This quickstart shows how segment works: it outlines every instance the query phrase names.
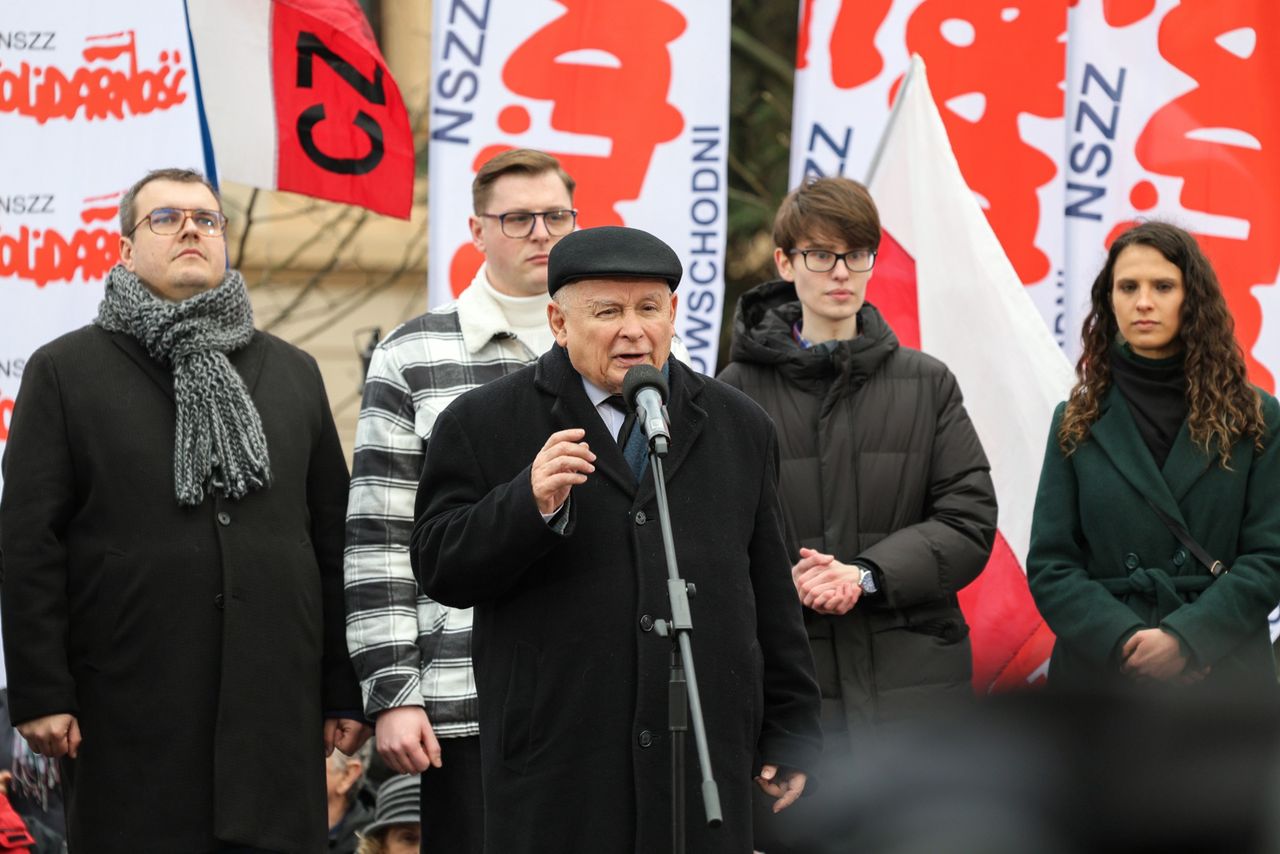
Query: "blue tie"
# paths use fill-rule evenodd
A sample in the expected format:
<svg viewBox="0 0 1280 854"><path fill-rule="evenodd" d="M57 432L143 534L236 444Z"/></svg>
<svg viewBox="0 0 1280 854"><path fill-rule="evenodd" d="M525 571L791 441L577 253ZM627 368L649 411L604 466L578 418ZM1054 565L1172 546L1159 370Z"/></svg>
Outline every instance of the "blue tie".
<svg viewBox="0 0 1280 854"><path fill-rule="evenodd" d="M612 395L604 401L617 410L623 413L625 417L616 439L623 451L624 457L638 483L648 461L647 446L642 428L636 429L637 416L634 411L629 411L620 395Z"/></svg>

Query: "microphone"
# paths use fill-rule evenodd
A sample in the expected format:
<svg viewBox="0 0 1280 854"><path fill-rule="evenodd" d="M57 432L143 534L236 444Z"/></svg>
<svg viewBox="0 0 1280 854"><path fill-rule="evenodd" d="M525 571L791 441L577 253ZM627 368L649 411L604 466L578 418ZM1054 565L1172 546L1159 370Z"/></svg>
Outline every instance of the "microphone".
<svg viewBox="0 0 1280 854"><path fill-rule="evenodd" d="M625 401L637 414L639 422L651 446L661 456L666 454L671 437L664 404L669 392L667 381L661 371L649 365L638 365L629 369L624 378L622 393Z"/></svg>

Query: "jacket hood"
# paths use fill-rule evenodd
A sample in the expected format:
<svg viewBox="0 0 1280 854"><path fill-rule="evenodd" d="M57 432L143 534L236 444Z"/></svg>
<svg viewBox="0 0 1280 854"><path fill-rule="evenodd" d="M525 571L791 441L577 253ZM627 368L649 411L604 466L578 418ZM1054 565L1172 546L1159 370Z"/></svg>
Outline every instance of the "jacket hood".
<svg viewBox="0 0 1280 854"><path fill-rule="evenodd" d="M805 349L798 346L792 334L793 327L801 318L801 308L793 283L781 279L759 285L742 295L736 307L730 357L733 361L774 367L794 382L816 381L829 382L837 375L847 376L849 389L857 388L900 346L897 338L880 313L871 303L865 301L858 313L859 336L853 339L829 342Z"/></svg>

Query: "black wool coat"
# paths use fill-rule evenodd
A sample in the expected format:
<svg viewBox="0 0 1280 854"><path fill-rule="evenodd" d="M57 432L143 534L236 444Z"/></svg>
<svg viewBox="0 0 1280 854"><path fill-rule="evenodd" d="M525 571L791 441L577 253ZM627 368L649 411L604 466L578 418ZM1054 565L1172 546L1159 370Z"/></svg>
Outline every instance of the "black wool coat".
<svg viewBox="0 0 1280 854"><path fill-rule="evenodd" d="M780 493L794 561L801 545L828 553L845 562L862 561L878 568L881 588L840 617L804 610L826 707L823 718L829 733L841 729L853 736L868 726L935 712L941 703L971 698L972 657L967 625L955 594L983 571L994 541L998 510L987 458L964 407L957 379L940 360L901 345L874 306L866 303L858 313L860 333L856 338L802 350L790 333L802 312L792 283L776 281L753 288L738 303L730 363L719 378L745 392L769 413L778 429L782 463Z"/></svg>
<svg viewBox="0 0 1280 854"><path fill-rule="evenodd" d="M440 415L427 448L410 554L426 594L450 606L475 606L474 659L479 693L487 852L670 852L670 772L667 691L671 642L653 631L653 619L668 617L667 576L652 477L646 468L639 487L562 348L554 347L534 365L463 395ZM697 587L692 607L694 653L715 772L724 809L724 826L706 830L691 735L688 751L689 851L742 853L751 851L750 796L760 761L811 770L820 746L817 689L783 542L776 496L776 436L764 412L737 392L672 360L670 372L671 451L664 462L680 573ZM531 491L530 464L552 432L580 426L597 457L595 472L571 491L566 530L558 534L541 519Z"/></svg>
<svg viewBox="0 0 1280 854"><path fill-rule="evenodd" d="M322 713L359 709L359 692L344 643L341 563L347 470L317 366L308 355L262 332L230 357L261 412L274 482L238 501L209 496L196 508L178 506L173 470L175 415L171 371L152 360L132 337L88 326L41 347L29 360L13 414L0 507L4 647L15 723L61 712L76 714L84 737L77 760L63 762L71 850L107 854L145 851L204 852L218 839L284 852L323 851L327 828L322 740Z"/></svg>

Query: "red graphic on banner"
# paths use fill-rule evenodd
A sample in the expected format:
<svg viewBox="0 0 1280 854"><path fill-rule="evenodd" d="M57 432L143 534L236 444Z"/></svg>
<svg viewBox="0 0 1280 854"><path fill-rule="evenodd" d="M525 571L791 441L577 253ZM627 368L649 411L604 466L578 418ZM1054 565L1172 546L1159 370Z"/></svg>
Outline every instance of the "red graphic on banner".
<svg viewBox="0 0 1280 854"><path fill-rule="evenodd" d="M363 15L354 0L331 0L307 3L297 0L273 0L271 21L272 75L278 143L276 188L359 206L407 220L411 212L415 151L406 108Z"/></svg>
<svg viewBox="0 0 1280 854"><path fill-rule="evenodd" d="M10 277L33 282L41 288L52 282L71 282L78 276L83 282L100 281L119 259L119 231L113 226L78 229L68 235L54 229L33 229L23 224L14 235L0 231L0 279ZM87 226L94 222L114 220L118 213L118 205L105 201L121 194L87 198L79 217Z"/></svg>
<svg viewBox="0 0 1280 854"><path fill-rule="evenodd" d="M874 79L884 68L884 59L875 44L875 36L895 0L846 0L841 5L833 26L831 41L832 48L830 57L832 82L839 88L853 88Z"/></svg>
<svg viewBox="0 0 1280 854"><path fill-rule="evenodd" d="M21 62L15 70L6 69L0 62L0 114L10 113L33 118L41 125L53 118L73 119L82 112L84 119L93 120L143 115L159 110L167 110L184 103L187 97L183 84L187 74L179 51L162 51L159 55L160 66L155 70L139 68L135 32L129 31L86 37L87 47L80 52L85 65L69 72L57 67L34 67L28 62ZM125 68L112 66L123 61Z"/></svg>
<svg viewBox="0 0 1280 854"><path fill-rule="evenodd" d="M1280 8L1273 4L1239 4L1202 0L1186 0L1168 13L1159 26L1160 55L1199 84L1155 112L1137 140L1135 154L1146 170L1183 179L1179 200L1185 208L1247 221L1249 231L1245 239L1198 233L1197 237L1217 272L1230 307L1252 381L1268 389L1275 389L1274 376L1251 355L1262 324L1261 308L1250 290L1255 286L1275 283L1280 264L1280 197L1280 113L1272 109L1242 109L1242 105L1271 104L1276 80L1280 78L1280 54L1270 48L1280 40ZM1257 47L1243 57L1217 43L1220 35L1251 28Z"/></svg>
<svg viewBox="0 0 1280 854"><path fill-rule="evenodd" d="M667 99L673 73L668 45L686 29L686 18L662 0L613 0L604 14L593 0L558 0L566 9L565 13L536 32L512 52L503 68L502 81L513 94L552 103L550 127L563 132L610 140L609 154L601 156L551 151L578 183L575 201L581 226L620 225L623 221L616 207L618 203L638 198L657 146L676 138L684 128L684 117ZM458 249L451 263L451 289L455 295L469 284L478 264L476 250L468 244ZM499 123L504 132L516 135L533 124L525 107L513 106L501 111ZM513 145L497 143L480 151L474 168Z"/></svg>
<svg viewBox="0 0 1280 854"><path fill-rule="evenodd" d="M7 442L15 401L13 398L5 397L2 391L0 394L0 442Z"/></svg>
<svg viewBox="0 0 1280 854"><path fill-rule="evenodd" d="M940 106L961 96L978 105L976 118L941 110L947 132L968 185L989 203L984 213L1023 283L1038 283L1049 274L1050 259L1034 244L1041 214L1037 190L1057 176L1055 161L1022 139L1018 121L1023 113L1046 118L1061 117L1065 108L1061 85L1065 75L1065 43L1059 39L1066 28L1066 3L1040 0L924 0L908 20L907 49L924 57L935 97Z"/></svg>
<svg viewBox="0 0 1280 854"><path fill-rule="evenodd" d="M1102 0L1102 7L1104 18L1109 26L1117 28L1128 26L1141 20L1149 15L1154 11L1156 0ZM1068 0L1067 5L1071 8L1076 8L1081 0Z"/></svg>
<svg viewBox="0 0 1280 854"><path fill-rule="evenodd" d="M796 69L802 70L808 67L808 53L811 40L812 14L814 0L802 0L801 5L798 31Z"/></svg>

